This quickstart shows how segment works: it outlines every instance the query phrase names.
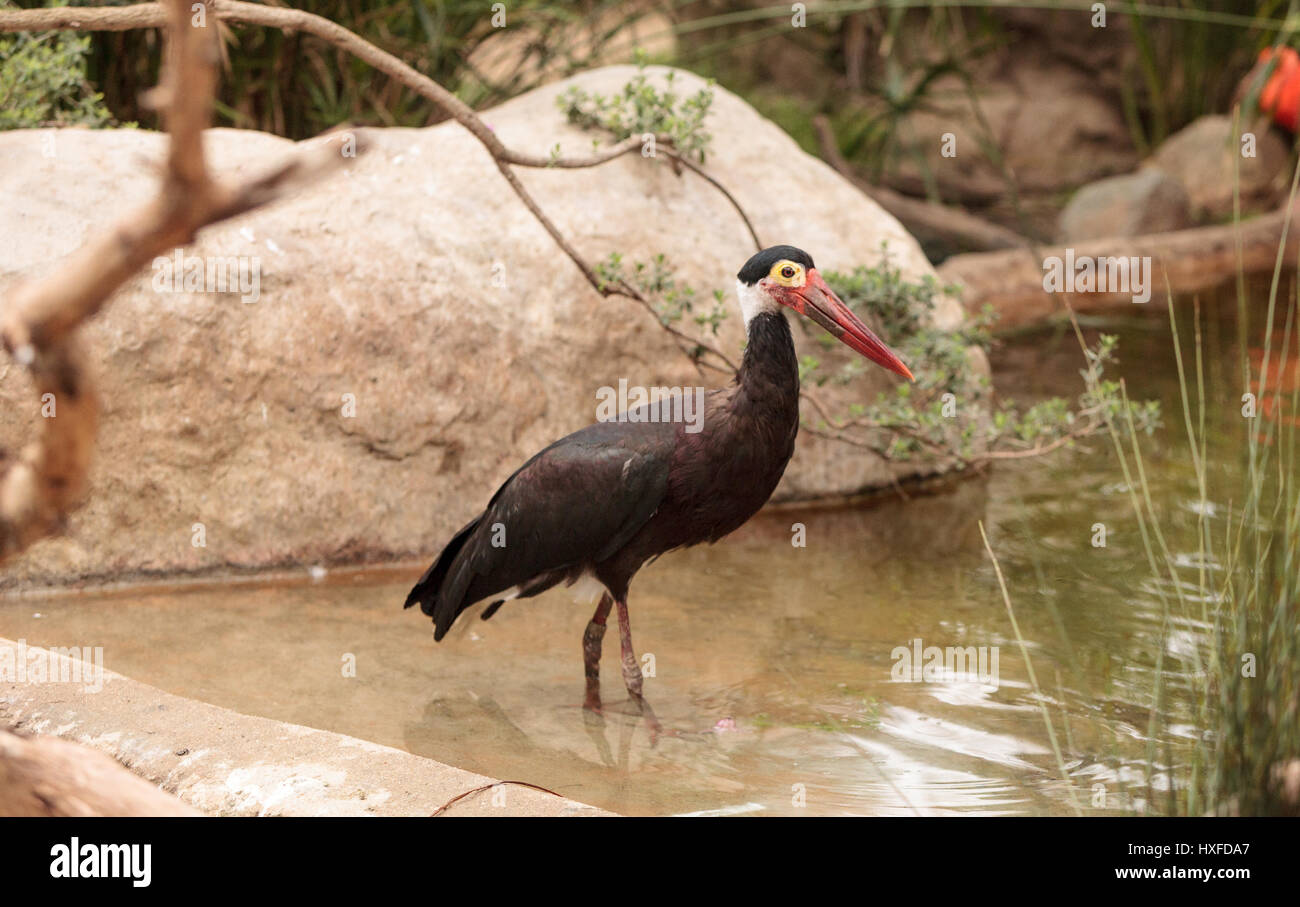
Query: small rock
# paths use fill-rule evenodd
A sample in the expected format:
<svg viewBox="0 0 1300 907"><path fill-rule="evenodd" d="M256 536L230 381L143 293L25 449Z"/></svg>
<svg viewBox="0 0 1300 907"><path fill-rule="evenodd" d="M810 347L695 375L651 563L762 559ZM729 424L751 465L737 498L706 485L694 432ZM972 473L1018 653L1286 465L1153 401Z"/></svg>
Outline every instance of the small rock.
<svg viewBox="0 0 1300 907"><path fill-rule="evenodd" d="M1065 242L1108 237L1128 237L1183 229L1192 225L1189 196L1183 184L1158 168L1148 167L1133 173L1104 179L1088 184L1076 192L1060 215L1058 231L1060 240Z"/></svg>
<svg viewBox="0 0 1300 907"><path fill-rule="evenodd" d="M918 161L929 161L944 197L995 200L1006 196L1006 180L999 165L981 149L988 136L996 137L998 152L1023 194L1060 192L1110 174L1128 172L1139 162L1122 113L1090 79L1064 60L1014 67L1015 72L992 73L978 81L978 108L973 105L960 75L942 76L931 85L927 103L901 117L895 147L885 157L898 188L923 191L927 176ZM951 135L953 156L938 157L944 135Z"/></svg>
<svg viewBox="0 0 1300 907"><path fill-rule="evenodd" d="M1199 223L1228 220L1233 212L1234 167L1239 160L1240 194L1243 214L1272 210L1286 198L1289 153L1286 141L1265 123L1243 127L1243 132L1254 136L1254 157L1244 156L1241 136L1233 136L1231 118L1223 115L1201 117L1163 142L1150 159L1150 164L1163 170L1182 184L1189 196L1193 218Z"/></svg>

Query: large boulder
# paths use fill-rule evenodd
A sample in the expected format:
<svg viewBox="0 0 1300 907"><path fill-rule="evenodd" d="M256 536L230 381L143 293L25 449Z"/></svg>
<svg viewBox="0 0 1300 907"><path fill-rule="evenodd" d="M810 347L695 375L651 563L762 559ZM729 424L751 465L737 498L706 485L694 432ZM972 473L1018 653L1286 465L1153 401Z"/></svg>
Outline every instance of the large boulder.
<svg viewBox="0 0 1300 907"><path fill-rule="evenodd" d="M514 195L480 144L451 122L427 129L363 130L369 149L342 174L269 209L205 231L188 255L260 258L260 297L245 304L238 294L159 292L149 271L132 281L85 331L106 406L88 500L62 537L41 543L3 572L4 584L65 582L83 578L427 556L479 508L518 464L547 443L594 420L600 386L721 384L723 376L698 373L651 314L633 303L596 294ZM731 313L715 342L737 358L744 336L732 292L735 273L754 248L728 201L698 178L631 154L593 170L519 170L520 178L575 246L593 262L619 251L632 261L664 253L680 279L703 291L726 289ZM0 287L58 268L65 256L153 192L166 137L145 131L34 130L0 134ZM933 273L916 243L893 218L739 99L719 89L708 125L714 137L707 166L748 211L765 243L791 242L809 250L824 270L876 263L887 240L891 261L913 280ZM590 149L593 136L565 123L554 99L571 84L610 94L636 74L632 67L610 67L544 87L487 112L484 117L509 146L545 155L556 144L575 154ZM789 500L853 493L888 484L914 469L805 433L777 497ZM205 141L217 174L254 174L290 150L291 142L251 131L213 130ZM1 441L12 449L31 433L41 408L22 369L3 372ZM876 370L841 393L866 402L894 379ZM954 326L963 317L956 301L943 298L935 314L940 326ZM695 91L701 80L679 72L677 91ZM812 336L795 330L801 346L826 358Z"/></svg>

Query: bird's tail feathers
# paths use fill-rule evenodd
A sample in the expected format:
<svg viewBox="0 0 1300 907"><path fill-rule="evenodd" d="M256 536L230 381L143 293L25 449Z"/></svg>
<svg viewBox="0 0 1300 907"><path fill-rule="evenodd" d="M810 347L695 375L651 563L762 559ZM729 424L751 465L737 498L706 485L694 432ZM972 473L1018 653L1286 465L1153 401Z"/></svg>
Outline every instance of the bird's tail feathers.
<svg viewBox="0 0 1300 907"><path fill-rule="evenodd" d="M418 603L423 613L435 620L435 640L441 640L462 608L462 603L449 601L443 594L445 582L452 565L468 538L479 525L481 516L472 520L457 533L447 544L431 566L409 592L403 608L409 608Z"/></svg>

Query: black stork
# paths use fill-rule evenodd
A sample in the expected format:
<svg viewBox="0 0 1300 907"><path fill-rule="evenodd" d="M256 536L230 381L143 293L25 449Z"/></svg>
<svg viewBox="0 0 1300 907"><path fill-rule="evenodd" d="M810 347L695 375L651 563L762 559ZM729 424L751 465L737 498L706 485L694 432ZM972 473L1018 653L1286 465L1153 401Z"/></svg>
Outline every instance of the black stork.
<svg viewBox="0 0 1300 907"><path fill-rule="evenodd" d="M685 421L601 421L559 440L529 459L496 491L485 509L456 533L407 596L405 608L418 603L435 624L435 640L441 640L461 613L479 601L491 600L481 617L488 620L505 601L535 596L563 581L602 595L583 636L587 708L600 712L599 663L608 612L618 607L624 681L633 702L654 720L642 694L642 674L631 640L627 601L630 580L646 562L672 549L719 540L743 524L762 507L776 487L793 452L799 420L799 375L795 347L782 306L806 316L866 358L911 380L909 368L829 289L806 251L780 244L753 255L737 274L737 290L749 341L733 385L707 393L701 430L687 432Z"/></svg>

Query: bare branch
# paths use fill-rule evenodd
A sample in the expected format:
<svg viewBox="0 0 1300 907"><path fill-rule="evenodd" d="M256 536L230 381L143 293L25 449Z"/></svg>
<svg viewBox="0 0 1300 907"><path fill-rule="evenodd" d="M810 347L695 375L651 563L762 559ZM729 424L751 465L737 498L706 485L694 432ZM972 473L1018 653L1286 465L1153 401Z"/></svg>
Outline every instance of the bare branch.
<svg viewBox="0 0 1300 907"><path fill-rule="evenodd" d="M1164 233L1087 240L1056 247L1040 247L1033 252L1018 250L966 253L949 258L937 268L943 281L961 286L961 300L968 312L976 313L988 304L997 311L999 333L1051 321L1065 321L1067 304L1082 314L1133 310L1135 290L1061 293L1048 292L1043 286L1045 262L1052 259L1133 260L1151 258L1152 274L1164 272L1172 295L1188 295L1209 290L1241 274L1272 272L1280 256L1288 268L1300 261L1300 214L1286 202L1280 209L1237 223L1205 226Z"/></svg>
<svg viewBox="0 0 1300 907"><path fill-rule="evenodd" d="M0 9L0 32L77 30L82 31L123 31L144 28L161 28L167 23L167 15L162 3L144 3L119 7L57 7L34 9Z"/></svg>

